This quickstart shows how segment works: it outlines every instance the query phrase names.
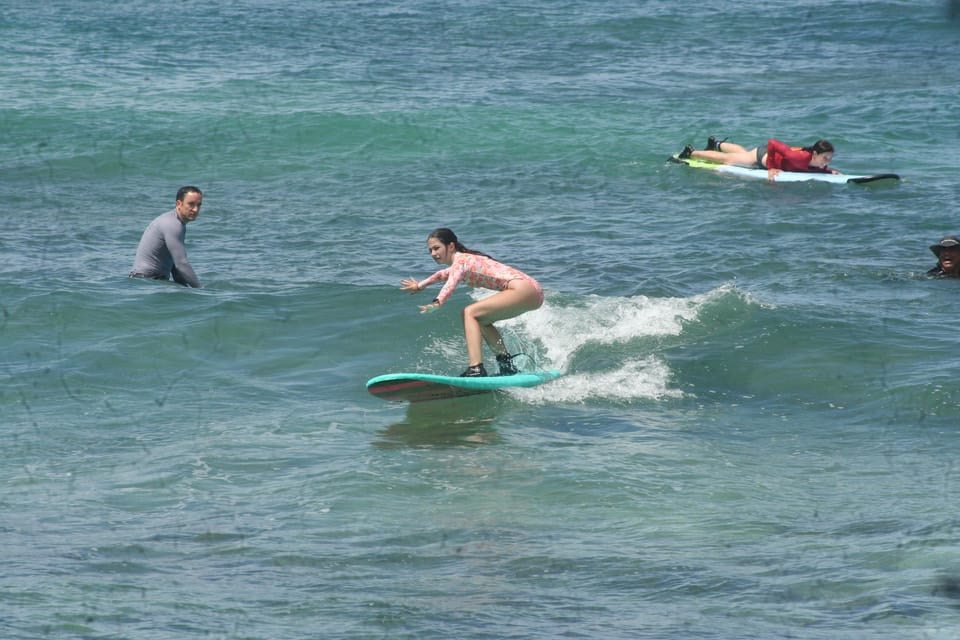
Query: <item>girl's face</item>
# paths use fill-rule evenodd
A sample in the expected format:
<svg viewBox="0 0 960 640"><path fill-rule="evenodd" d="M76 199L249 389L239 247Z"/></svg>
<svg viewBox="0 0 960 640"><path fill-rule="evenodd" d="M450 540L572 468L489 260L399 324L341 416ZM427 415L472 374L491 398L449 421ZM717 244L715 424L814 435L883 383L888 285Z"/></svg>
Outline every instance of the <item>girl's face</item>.
<svg viewBox="0 0 960 640"><path fill-rule="evenodd" d="M817 153L813 152L809 164L814 167L822 168L827 166L832 160L833 156L833 152Z"/></svg>
<svg viewBox="0 0 960 640"><path fill-rule="evenodd" d="M433 259L438 263L451 265L456 249L456 243L451 243L444 245L438 238L430 237L427 242L428 251Z"/></svg>

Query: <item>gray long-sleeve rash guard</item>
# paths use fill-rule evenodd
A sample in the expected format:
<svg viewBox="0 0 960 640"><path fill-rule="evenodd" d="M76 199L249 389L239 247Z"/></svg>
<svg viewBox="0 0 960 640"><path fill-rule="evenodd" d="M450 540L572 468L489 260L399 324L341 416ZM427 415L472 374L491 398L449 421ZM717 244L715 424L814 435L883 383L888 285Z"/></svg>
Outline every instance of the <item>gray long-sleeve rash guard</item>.
<svg viewBox="0 0 960 640"><path fill-rule="evenodd" d="M139 243L132 272L149 278L170 279L171 275L174 281L182 285L197 288L202 286L188 259L184 242L187 225L178 218L175 209L156 217L146 228Z"/></svg>

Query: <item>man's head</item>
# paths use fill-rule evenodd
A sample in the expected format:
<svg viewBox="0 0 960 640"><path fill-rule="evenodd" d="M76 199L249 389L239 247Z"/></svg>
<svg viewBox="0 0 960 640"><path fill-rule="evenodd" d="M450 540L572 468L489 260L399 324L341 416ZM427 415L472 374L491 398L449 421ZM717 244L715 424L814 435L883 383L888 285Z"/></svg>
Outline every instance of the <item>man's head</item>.
<svg viewBox="0 0 960 640"><path fill-rule="evenodd" d="M960 237L953 235L942 237L939 243L930 246L930 250L937 256L941 268L945 273L953 275L960 275Z"/></svg>
<svg viewBox="0 0 960 640"><path fill-rule="evenodd" d="M185 224L196 219L202 205L202 200L203 194L199 188L192 186L184 186L178 190L176 198L176 213L179 219Z"/></svg>

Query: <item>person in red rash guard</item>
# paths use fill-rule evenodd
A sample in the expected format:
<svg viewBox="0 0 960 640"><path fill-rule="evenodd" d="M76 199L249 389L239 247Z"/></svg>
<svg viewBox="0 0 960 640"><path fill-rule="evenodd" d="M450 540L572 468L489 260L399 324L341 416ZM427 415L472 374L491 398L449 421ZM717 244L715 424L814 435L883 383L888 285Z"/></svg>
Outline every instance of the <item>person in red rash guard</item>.
<svg viewBox="0 0 960 640"><path fill-rule="evenodd" d="M705 150L695 150L688 144L679 155L680 159L692 158L720 164L734 165L757 169L766 169L771 182L782 171L807 172L818 172L834 174L841 173L828 167L834 155L834 146L828 141L822 139L807 147L792 147L776 139L770 139L765 147L756 147L749 150L741 145L723 140L718 142L715 137L710 136Z"/></svg>

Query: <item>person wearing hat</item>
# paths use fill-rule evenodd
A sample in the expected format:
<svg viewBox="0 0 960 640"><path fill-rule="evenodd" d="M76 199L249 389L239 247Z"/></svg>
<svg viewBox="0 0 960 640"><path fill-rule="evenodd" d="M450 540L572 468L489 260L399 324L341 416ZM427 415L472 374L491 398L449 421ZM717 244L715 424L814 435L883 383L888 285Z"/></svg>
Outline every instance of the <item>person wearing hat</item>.
<svg viewBox="0 0 960 640"><path fill-rule="evenodd" d="M927 275L945 277L960 277L960 237L953 235L949 235L944 237L936 244L930 246L930 250L938 257L938 264L927 272Z"/></svg>

